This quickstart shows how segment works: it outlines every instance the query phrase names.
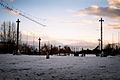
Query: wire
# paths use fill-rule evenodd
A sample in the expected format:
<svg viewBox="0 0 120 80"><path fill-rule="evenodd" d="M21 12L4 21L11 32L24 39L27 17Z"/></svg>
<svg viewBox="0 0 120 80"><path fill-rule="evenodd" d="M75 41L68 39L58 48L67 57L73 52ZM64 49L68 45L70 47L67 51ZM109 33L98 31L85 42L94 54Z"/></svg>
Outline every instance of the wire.
<svg viewBox="0 0 120 80"><path fill-rule="evenodd" d="M43 26L43 27L47 26L40 23L37 21L35 21L35 20L28 17L27 16L20 13L18 14L20 15L36 23Z"/></svg>
<svg viewBox="0 0 120 80"><path fill-rule="evenodd" d="M20 11L17 9L16 9L9 7L8 3L4 2L6 1L0 0L0 5L5 8L5 9L11 11L9 12L13 12L26 18L44 27L47 26L29 17L25 15L26 13L22 11ZM26 14L35 18L38 18L36 17L35 17L29 14ZM22 14L22 12L23 12L23 13Z"/></svg>

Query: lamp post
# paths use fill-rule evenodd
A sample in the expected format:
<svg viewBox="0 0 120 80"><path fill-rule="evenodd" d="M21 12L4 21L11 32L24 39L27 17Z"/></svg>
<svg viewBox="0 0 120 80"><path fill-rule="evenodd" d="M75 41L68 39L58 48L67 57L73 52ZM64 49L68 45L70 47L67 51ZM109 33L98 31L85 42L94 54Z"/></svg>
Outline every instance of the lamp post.
<svg viewBox="0 0 120 80"><path fill-rule="evenodd" d="M41 38L37 39L39 40L39 55L40 53L40 44Z"/></svg>
<svg viewBox="0 0 120 80"><path fill-rule="evenodd" d="M61 46L59 44L59 48L58 53L60 56L60 50Z"/></svg>
<svg viewBox="0 0 120 80"><path fill-rule="evenodd" d="M18 55L18 53L19 41L19 26L20 20L19 19L16 21L17 25L17 46L16 51Z"/></svg>
<svg viewBox="0 0 120 80"><path fill-rule="evenodd" d="M104 20L102 18L98 21L101 23L101 54L103 51L103 24Z"/></svg>

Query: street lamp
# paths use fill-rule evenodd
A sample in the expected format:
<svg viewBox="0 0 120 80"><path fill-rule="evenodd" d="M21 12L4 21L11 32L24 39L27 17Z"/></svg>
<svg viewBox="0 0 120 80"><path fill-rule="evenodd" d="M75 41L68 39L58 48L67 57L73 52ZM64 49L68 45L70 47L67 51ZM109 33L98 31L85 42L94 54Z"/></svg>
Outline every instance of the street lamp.
<svg viewBox="0 0 120 80"><path fill-rule="evenodd" d="M40 44L41 38L37 39L39 40L39 55L40 53Z"/></svg>

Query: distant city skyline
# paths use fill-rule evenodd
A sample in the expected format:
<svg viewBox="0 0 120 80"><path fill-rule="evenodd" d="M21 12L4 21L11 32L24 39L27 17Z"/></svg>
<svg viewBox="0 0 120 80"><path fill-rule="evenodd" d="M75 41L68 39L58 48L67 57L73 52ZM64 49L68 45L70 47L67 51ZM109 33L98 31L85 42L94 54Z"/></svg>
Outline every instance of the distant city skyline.
<svg viewBox="0 0 120 80"><path fill-rule="evenodd" d="M49 42L57 44L61 43L66 45L81 46L92 46L94 47L98 45L98 40L100 37L100 24L99 20L101 17L105 20L103 24L104 29L103 36L104 36L103 39L104 44L110 43L114 42L117 43L119 39L118 40L120 25L120 0L28 0L2 0L9 4L12 8L17 9L26 15L30 17L43 24L48 25L45 27L41 26L23 17L18 15L12 14L4 9L1 5L0 8L0 24L4 21L12 21L14 22L19 18L21 22L20 23L20 31L22 32L23 36L23 41L32 41L34 36L35 43L36 42L38 42L38 38L41 37L43 43L44 42ZM29 36L29 38L26 37Z"/></svg>

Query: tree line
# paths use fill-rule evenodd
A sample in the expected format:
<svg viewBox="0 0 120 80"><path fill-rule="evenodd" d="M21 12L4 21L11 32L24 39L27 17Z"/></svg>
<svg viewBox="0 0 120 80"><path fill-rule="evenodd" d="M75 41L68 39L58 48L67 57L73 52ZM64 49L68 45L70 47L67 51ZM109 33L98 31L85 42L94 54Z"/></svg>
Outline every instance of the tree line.
<svg viewBox="0 0 120 80"><path fill-rule="evenodd" d="M16 36L17 38L16 34L17 35L16 31L16 27L15 23L9 21L7 22L4 21L1 25L0 28L0 52L5 52L3 53L12 52L14 49L15 51L16 41Z"/></svg>
<svg viewBox="0 0 120 80"><path fill-rule="evenodd" d="M16 24L13 22L9 21L5 22L5 21L1 24L0 29L0 53L12 53L16 52L17 36ZM69 46L65 46L62 48L55 46L48 44L50 45L44 44L45 45L41 46L41 48L40 52L37 51L40 51L36 48L32 46L31 46L28 44L22 42L22 35L20 31L19 33L19 37L20 35L19 40L19 50L21 54L22 54L36 55L37 54L46 55L46 51L47 52L51 55L60 53L64 53L64 55L69 55L67 54L71 53L71 50Z"/></svg>
<svg viewBox="0 0 120 80"><path fill-rule="evenodd" d="M19 33L19 37L20 35L19 42L19 50L21 54L36 55L46 55L48 53L51 55L66 55L75 54L73 55L78 56L80 54L96 54L94 55L99 56L100 52L101 54L100 49L97 48L99 47L98 45L95 49L91 50L87 49L88 50L83 50L83 49L80 51L76 52L72 51L70 47L69 46L65 46L61 47L62 46L57 46L50 44L43 44L45 45L41 46L40 51L40 53L38 49L34 47L29 45L30 44L23 43L21 39L22 39L22 35L20 31ZM17 35L16 24L13 22L9 21L5 22L5 20L0 26L0 53L14 53L16 50ZM112 56L116 55L120 55L120 44L108 44L104 47L103 51L105 56L111 55Z"/></svg>

